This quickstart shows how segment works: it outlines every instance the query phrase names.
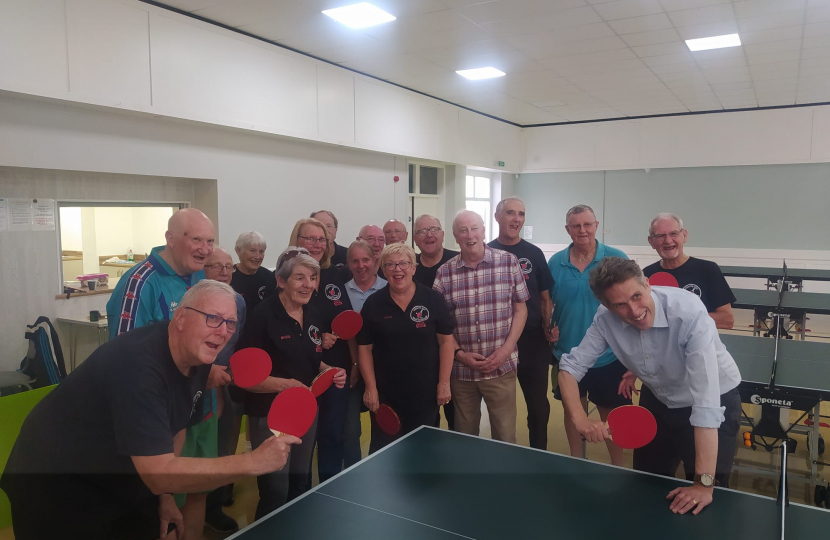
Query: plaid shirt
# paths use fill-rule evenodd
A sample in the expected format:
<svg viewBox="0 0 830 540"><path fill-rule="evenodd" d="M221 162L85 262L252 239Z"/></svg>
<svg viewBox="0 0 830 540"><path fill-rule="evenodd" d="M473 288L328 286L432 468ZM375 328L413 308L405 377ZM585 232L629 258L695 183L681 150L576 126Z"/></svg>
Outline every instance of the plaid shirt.
<svg viewBox="0 0 830 540"><path fill-rule="evenodd" d="M530 297L521 268L516 257L510 253L485 246L484 259L474 266L468 266L458 254L438 269L433 288L443 295L456 324L454 335L460 346L467 351L478 353L486 357L503 345L509 335L512 324L514 303L527 301ZM452 376L461 381L477 381L499 377L516 369L518 364L518 351L515 346L513 351L505 364L492 373L484 374L456 361L453 365Z"/></svg>

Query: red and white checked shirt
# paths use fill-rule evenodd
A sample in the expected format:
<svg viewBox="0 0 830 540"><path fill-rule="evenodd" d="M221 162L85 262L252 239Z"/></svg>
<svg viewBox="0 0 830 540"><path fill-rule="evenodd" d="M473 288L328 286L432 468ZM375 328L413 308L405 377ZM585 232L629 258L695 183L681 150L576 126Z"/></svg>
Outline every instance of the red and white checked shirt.
<svg viewBox="0 0 830 540"><path fill-rule="evenodd" d="M528 301L529 294L519 262L513 254L485 246L484 258L474 266L467 266L460 255L455 256L438 269L433 288L442 294L456 323L454 334L460 346L466 350L488 356L505 343L511 329L514 303ZM477 381L495 378L516 370L518 363L518 351L515 347L506 363L495 371L487 374L473 369L455 360L451 376L463 381Z"/></svg>

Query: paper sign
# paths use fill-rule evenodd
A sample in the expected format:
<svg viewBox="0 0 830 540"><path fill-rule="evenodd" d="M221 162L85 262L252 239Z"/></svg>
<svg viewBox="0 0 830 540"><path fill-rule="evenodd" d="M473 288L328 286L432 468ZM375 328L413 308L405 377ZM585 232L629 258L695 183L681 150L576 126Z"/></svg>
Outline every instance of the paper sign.
<svg viewBox="0 0 830 540"><path fill-rule="evenodd" d="M38 231L55 230L55 205L53 199L32 199L32 230Z"/></svg>
<svg viewBox="0 0 830 540"><path fill-rule="evenodd" d="M9 231L26 231L31 230L31 199L8 199Z"/></svg>

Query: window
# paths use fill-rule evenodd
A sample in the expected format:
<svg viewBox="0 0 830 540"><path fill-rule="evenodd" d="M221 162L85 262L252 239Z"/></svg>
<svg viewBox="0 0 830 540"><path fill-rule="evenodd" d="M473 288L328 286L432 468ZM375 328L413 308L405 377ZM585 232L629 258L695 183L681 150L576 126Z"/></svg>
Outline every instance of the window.
<svg viewBox="0 0 830 540"><path fill-rule="evenodd" d="M76 277L87 274L108 274L108 287L113 288L123 274L137 262L146 259L153 247L164 245L168 219L182 206L177 204L139 205L126 205L122 203L93 203L59 202L59 222L61 254L61 278L64 284L73 287L80 287Z"/></svg>
<svg viewBox="0 0 830 540"><path fill-rule="evenodd" d="M480 215L485 225L485 241L489 242L492 238L491 188L491 179L487 177L467 175L466 178L466 209L473 211Z"/></svg>

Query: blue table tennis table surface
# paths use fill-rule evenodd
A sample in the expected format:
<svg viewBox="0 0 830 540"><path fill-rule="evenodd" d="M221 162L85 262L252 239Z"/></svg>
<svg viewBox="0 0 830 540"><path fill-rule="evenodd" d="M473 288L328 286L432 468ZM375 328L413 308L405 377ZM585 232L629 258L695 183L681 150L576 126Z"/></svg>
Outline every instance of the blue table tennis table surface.
<svg viewBox="0 0 830 540"><path fill-rule="evenodd" d="M714 502L697 516L672 514L665 496L670 490L686 482L424 426L229 538L244 540L302 539L314 540L419 539L449 540L463 538L480 540L545 538L550 539L726 539L769 540L780 538L780 509L774 499L716 487ZM817 539L830 537L830 511L791 503L786 514L786 539Z"/></svg>

